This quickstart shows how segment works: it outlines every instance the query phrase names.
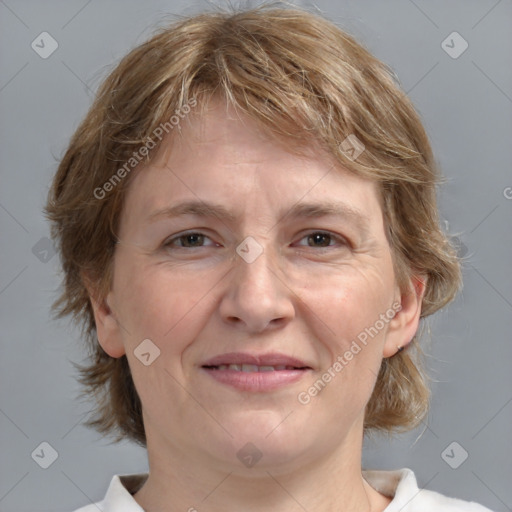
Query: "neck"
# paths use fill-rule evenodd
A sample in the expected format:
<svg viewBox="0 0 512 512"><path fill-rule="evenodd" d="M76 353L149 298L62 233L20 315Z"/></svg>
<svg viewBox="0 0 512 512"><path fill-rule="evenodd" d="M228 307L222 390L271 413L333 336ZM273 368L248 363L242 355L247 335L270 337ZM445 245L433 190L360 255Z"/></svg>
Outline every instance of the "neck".
<svg viewBox="0 0 512 512"><path fill-rule="evenodd" d="M226 510L244 510L248 512L261 512L270 510L274 512L314 510L318 512L330 512L334 510L342 512L382 512L391 501L380 494L363 480L361 469L362 434L348 439L335 451L308 461L306 457L283 464L268 466L259 463L250 469L241 471L239 466L230 467L219 461L201 459L190 451L167 445L168 450L161 450L162 444L154 443L161 449L156 451L148 441L149 476L143 487L133 497L146 512L153 512L161 510L175 511L222 512Z"/></svg>

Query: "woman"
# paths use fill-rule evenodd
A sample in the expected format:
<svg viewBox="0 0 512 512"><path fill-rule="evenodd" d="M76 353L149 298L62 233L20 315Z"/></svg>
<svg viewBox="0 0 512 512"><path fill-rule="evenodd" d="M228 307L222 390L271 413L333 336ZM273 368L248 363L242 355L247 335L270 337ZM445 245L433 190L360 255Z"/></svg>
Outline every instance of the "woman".
<svg viewBox="0 0 512 512"><path fill-rule="evenodd" d="M113 433L148 447L149 475L114 476L104 501L80 510L116 511L203 510L486 511L485 507L418 489L412 471L361 471L361 455L364 432L406 430L418 425L427 412L428 392L420 366L417 332L420 321L452 300L460 284L459 262L439 226L435 189L439 178L427 136L411 104L394 82L390 71L351 38L327 21L300 10L263 7L243 12L196 15L172 25L129 53L105 81L92 107L75 134L57 172L47 207L65 270L65 288L57 307L85 322L94 356L89 367L82 368L82 381L98 399L97 415L90 423L105 433Z"/></svg>

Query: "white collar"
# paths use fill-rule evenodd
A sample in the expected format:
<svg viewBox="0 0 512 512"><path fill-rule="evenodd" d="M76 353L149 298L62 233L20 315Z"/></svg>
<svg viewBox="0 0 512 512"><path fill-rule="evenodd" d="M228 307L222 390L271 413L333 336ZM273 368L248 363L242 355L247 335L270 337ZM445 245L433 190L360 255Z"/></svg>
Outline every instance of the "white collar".
<svg viewBox="0 0 512 512"><path fill-rule="evenodd" d="M435 510L441 512L491 512L490 510L478 504L447 497L434 491L419 489L413 471L407 468L391 471L368 470L362 472L364 478L375 490L392 499L391 503L387 506L384 512L423 512L427 510ZM127 512L145 512L135 500L132 495L140 489L148 477L147 473L141 474L115 475L112 479L104 500L98 503L89 505L75 512Z"/></svg>

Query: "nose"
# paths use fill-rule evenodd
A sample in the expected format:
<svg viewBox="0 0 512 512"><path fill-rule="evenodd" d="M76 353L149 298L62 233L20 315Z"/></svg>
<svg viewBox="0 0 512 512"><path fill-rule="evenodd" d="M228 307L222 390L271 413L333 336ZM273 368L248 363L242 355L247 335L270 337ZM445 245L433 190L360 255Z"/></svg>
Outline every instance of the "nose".
<svg viewBox="0 0 512 512"><path fill-rule="evenodd" d="M228 273L228 283L223 295L220 305L220 313L223 321L242 330L247 333L259 333L269 329L280 328L287 324L295 315L295 309L293 301L293 293L287 285L285 277L279 267L278 256L272 251L265 249L254 261L249 262L236 255L234 259L232 271Z"/></svg>

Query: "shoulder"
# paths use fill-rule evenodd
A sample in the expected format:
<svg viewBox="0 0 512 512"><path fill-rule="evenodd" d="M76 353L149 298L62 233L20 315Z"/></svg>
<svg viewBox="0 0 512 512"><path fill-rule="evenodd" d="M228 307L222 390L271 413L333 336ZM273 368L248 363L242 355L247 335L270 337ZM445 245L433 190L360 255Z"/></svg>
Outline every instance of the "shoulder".
<svg viewBox="0 0 512 512"><path fill-rule="evenodd" d="M362 474L369 484L379 492L393 499L384 512L430 512L434 509L437 512L492 512L491 510L475 502L470 502L446 496L437 492L418 488L417 482L413 471L407 468L395 471L366 471Z"/></svg>
<svg viewBox="0 0 512 512"><path fill-rule="evenodd" d="M98 512L98 510L105 512L144 512L132 496L142 485L147 478L148 474L135 474L131 475L115 475L111 481L104 499L101 501L87 505L76 510L73 512Z"/></svg>

